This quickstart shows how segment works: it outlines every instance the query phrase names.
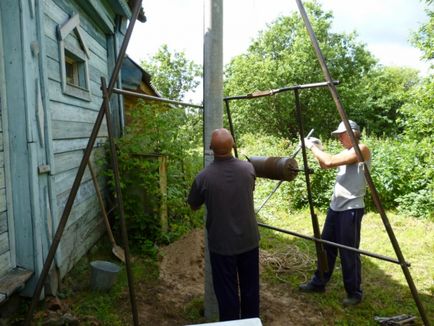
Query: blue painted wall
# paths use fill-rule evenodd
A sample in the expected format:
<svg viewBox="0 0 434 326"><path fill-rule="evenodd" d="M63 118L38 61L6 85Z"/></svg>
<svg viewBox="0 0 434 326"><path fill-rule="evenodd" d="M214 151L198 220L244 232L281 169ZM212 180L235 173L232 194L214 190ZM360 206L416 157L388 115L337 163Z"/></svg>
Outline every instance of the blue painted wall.
<svg viewBox="0 0 434 326"><path fill-rule="evenodd" d="M31 295L42 267L73 182L102 100L100 82L102 76L109 80L118 48L123 36L122 31L129 13L126 0L0 0L0 45L0 61L0 106L0 278L8 269L18 266L34 271L35 275L27 284L24 295ZM56 254L55 270L61 278L74 264L99 238L105 230L91 177L88 170L84 176L63 236ZM66 43L88 53L86 60L89 78L88 97L83 99L65 92L62 71L64 63L58 30L70 22L72 17L79 17L79 25L68 34ZM122 121L121 100L114 96L111 103L119 135ZM107 131L104 123L98 136L97 144L103 144L107 139ZM94 160L102 154L102 149L94 149L92 157L95 170L101 170ZM104 177L98 177L101 188L105 186Z"/></svg>

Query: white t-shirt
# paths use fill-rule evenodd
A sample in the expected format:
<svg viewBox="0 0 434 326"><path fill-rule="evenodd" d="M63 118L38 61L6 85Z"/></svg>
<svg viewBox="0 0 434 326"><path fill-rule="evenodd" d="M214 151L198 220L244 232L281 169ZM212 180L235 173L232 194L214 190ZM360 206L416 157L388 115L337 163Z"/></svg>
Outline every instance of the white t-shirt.
<svg viewBox="0 0 434 326"><path fill-rule="evenodd" d="M366 183L364 175L364 162L356 162L356 163L348 165L339 166L336 178L333 194L331 198L330 208L335 211L341 211L359 208L364 208L364 196L366 192ZM370 167L371 160L369 159L365 164Z"/></svg>

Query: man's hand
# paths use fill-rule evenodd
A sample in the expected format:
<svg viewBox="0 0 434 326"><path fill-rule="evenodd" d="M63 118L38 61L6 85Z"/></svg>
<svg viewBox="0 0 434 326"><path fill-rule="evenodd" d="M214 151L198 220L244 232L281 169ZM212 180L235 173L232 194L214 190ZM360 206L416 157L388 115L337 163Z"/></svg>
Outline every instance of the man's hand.
<svg viewBox="0 0 434 326"><path fill-rule="evenodd" d="M315 146L321 150L323 149L321 141L317 138L313 137L308 137L304 139L305 147L309 149L312 149L313 146Z"/></svg>

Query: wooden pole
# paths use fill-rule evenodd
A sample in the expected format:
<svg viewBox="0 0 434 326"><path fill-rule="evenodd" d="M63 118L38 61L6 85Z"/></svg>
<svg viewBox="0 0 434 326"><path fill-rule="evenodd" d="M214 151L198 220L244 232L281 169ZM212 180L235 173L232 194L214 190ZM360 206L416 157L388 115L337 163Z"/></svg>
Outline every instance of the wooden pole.
<svg viewBox="0 0 434 326"><path fill-rule="evenodd" d="M401 267L421 317L425 325L430 325L427 315L420 299L415 285L399 245L381 202L377 191L372 179L367 165L364 160L350 125L345 111L340 99L327 65L308 17L301 0L296 0L298 7L317 57L321 66L324 76L329 85L329 89L341 118L345 125L347 132L350 137L353 147L357 155L359 162L363 162L364 168L365 178L369 188L375 205L381 217L390 240L398 259L401 263Z"/></svg>
<svg viewBox="0 0 434 326"><path fill-rule="evenodd" d="M166 234L168 230L168 218L167 195L167 156L159 156L159 179L161 199L160 204L160 219L161 231Z"/></svg>

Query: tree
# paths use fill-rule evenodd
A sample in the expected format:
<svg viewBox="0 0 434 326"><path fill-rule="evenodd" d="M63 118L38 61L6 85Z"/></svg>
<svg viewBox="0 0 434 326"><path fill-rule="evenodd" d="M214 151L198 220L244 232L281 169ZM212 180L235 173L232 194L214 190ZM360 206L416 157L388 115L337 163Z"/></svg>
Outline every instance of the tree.
<svg viewBox="0 0 434 326"><path fill-rule="evenodd" d="M358 90L361 98L360 103L355 104L351 113L354 120L360 121L363 126L366 133L381 136L391 137L396 136L402 133L404 129L397 124L403 117L401 109L407 102L412 102L413 96L413 91L420 81L417 70L411 68L391 67L378 66L362 78Z"/></svg>
<svg viewBox="0 0 434 326"><path fill-rule="evenodd" d="M412 100L402 107L400 111L403 117L400 121L401 126L403 127L407 136L413 139L419 140L423 138L431 139L432 131L432 127L434 123L434 76L430 73L411 93ZM423 52L423 58L430 63L431 70L434 69L433 63L434 61L434 11L427 9L427 13L429 18L428 22L422 25L417 32L413 36L412 43ZM433 0L426 0L427 5L432 4Z"/></svg>
<svg viewBox="0 0 434 326"><path fill-rule="evenodd" d="M153 57L148 61L143 60L140 65L152 75L152 84L156 87L163 97L166 97L175 100L182 100L187 92L192 91L200 84L199 78L202 76L201 67L193 62L187 59L184 52L170 51L167 45L162 45Z"/></svg>
<svg viewBox="0 0 434 326"><path fill-rule="evenodd" d="M184 52L171 51L164 43L151 59L141 61L141 67L151 74L151 82L162 96L173 100L182 101L187 93L194 91L200 83L200 79L202 76L202 67L187 58ZM170 128L174 133L173 137L182 138L182 148L191 148L193 143L196 143L201 137L201 112L190 109L179 109L171 112L168 124L163 128L167 134ZM162 110L169 110L167 105L162 107Z"/></svg>
<svg viewBox="0 0 434 326"><path fill-rule="evenodd" d="M131 121L127 126L125 134L117 143L122 190L125 198L125 211L128 221L129 233L134 243L136 248L147 251L152 249L155 241L169 241L181 235L191 227L201 223L202 219L198 214L192 214L185 203L186 193L201 162L201 157L192 148L199 148L198 142L201 138L201 113L165 103L141 100L131 111ZM152 75L152 82L162 96L174 100L181 101L187 92L192 91L199 83L201 72L200 67L186 58L183 52L171 52L164 44L148 62L142 61L141 66ZM166 195L161 192L159 183L161 162L165 162L161 157L168 158L167 176L167 199L169 227L168 233L161 234L159 212L162 197Z"/></svg>
<svg viewBox="0 0 434 326"><path fill-rule="evenodd" d="M429 18L429 21L421 26L418 31L418 32L413 35L412 41L414 45L424 52L424 59L432 62L434 58L434 10L430 9L426 9L426 12ZM431 0L424 1L429 5L434 2Z"/></svg>
<svg viewBox="0 0 434 326"><path fill-rule="evenodd" d="M275 89L279 87L325 81L304 25L297 12L290 16L280 17L259 34L244 54L234 58L226 68L225 75L225 92L226 96L246 94L259 90ZM332 13L324 12L316 2L310 2L305 5L332 77L340 81L338 88L343 103L349 116L363 106L363 99L360 90L360 80L376 66L376 60L366 49L364 44L357 42L355 33L347 34L331 33ZM292 138L296 136L298 131L294 111L294 97L291 91L271 97L239 102L231 104L234 123L238 132L261 132L274 135ZM340 120L328 89L313 89L300 92L306 129L315 128L317 135L329 135L330 125L335 126Z"/></svg>
<svg viewBox="0 0 434 326"><path fill-rule="evenodd" d="M403 141L409 144L413 144L414 149L413 162L410 175L415 174L414 170L420 170L420 177L416 179L412 178L406 178L406 185L412 188L411 192L397 199L403 210L417 216L428 216L433 219L434 213L434 178L433 149L434 143L432 135L432 127L434 123L434 76L430 73L415 87L411 90L410 97L411 100L401 107L399 111L401 118L398 122L404 132L404 137ZM429 17L428 22L422 25L413 37L413 44L422 50L424 59L430 62L431 71L434 68L432 63L434 58L434 11L426 9ZM433 0L427 0L427 5L432 4Z"/></svg>

